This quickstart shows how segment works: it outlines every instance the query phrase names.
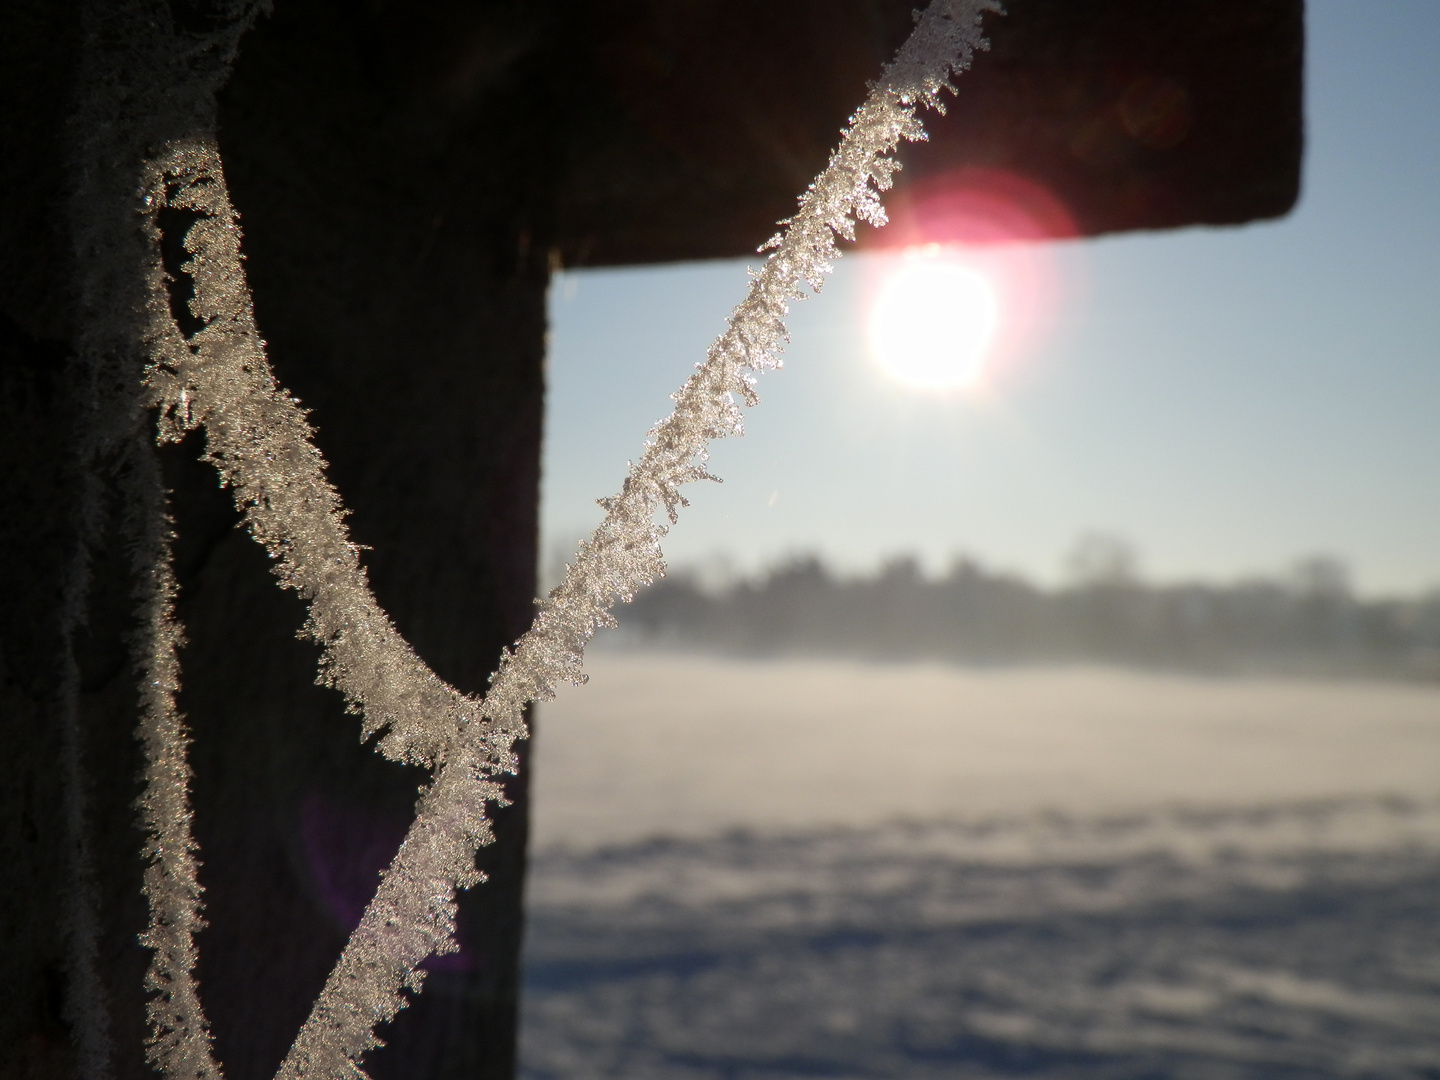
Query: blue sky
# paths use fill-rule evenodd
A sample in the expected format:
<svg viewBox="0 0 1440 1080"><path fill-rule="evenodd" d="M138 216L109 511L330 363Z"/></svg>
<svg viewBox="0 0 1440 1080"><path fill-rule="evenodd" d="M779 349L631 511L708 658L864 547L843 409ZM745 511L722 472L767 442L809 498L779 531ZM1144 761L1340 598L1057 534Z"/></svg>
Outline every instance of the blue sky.
<svg viewBox="0 0 1440 1080"><path fill-rule="evenodd" d="M1345 559L1365 594L1405 593L1440 586L1440 63L1440 3L1435 0L1310 0L1307 13L1307 150L1301 203L1284 221L1235 229L1199 229L1043 245L1063 290L1051 328L995 370L983 394L919 394L884 375L871 355L865 332L867 285L882 269L875 257L846 256L821 296L795 307L784 369L761 379L762 405L747 414L747 436L717 443L711 463L725 484L698 486L665 548L672 564L755 568L796 552L815 551L845 570L864 571L891 554L914 553L937 571L959 552L1045 582L1059 579L1065 555L1082 532L1110 532L1135 544L1148 578L1225 580L1282 572L1299 557L1321 552ZM599 521L594 499L618 490L627 463L745 289L745 261L561 274L553 288L541 523L551 557Z"/></svg>

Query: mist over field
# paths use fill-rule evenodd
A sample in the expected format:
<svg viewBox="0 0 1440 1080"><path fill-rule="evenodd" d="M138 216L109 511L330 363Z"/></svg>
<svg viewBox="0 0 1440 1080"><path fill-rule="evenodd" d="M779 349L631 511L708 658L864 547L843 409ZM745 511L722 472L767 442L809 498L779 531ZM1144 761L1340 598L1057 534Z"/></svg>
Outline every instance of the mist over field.
<svg viewBox="0 0 1440 1080"><path fill-rule="evenodd" d="M652 646L699 649L745 656L826 656L876 660L926 659L974 664L1105 663L1175 671L1440 679L1440 591L1367 599L1355 595L1345 563L1326 555L1301 558L1280 573L1228 582L1189 581L1159 584L1141 578L1137 551L1118 537L1089 533L1076 543L1066 560L1065 584L1047 587L960 556L938 574L928 574L913 557L892 557L868 574L842 575L816 556L796 556L749 577L727 577L712 568L678 569L617 612L625 640Z"/></svg>
<svg viewBox="0 0 1440 1080"><path fill-rule="evenodd" d="M587 661L592 680L539 711L523 1038L527 1077L1246 1077L1435 1076L1440 1063L1440 686L1390 681L1153 673L1092 664L968 667L932 662L771 661L611 646Z"/></svg>

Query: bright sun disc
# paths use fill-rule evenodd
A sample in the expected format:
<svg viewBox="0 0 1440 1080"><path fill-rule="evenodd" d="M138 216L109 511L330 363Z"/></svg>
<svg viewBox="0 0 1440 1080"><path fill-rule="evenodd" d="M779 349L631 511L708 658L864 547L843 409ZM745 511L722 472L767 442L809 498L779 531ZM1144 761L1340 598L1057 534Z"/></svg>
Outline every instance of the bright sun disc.
<svg viewBox="0 0 1440 1080"><path fill-rule="evenodd" d="M988 278L969 266L937 258L918 258L908 261L884 282L871 317L871 343L883 368L898 381L917 388L942 390L962 387L977 380L996 331L999 311L996 293Z"/></svg>

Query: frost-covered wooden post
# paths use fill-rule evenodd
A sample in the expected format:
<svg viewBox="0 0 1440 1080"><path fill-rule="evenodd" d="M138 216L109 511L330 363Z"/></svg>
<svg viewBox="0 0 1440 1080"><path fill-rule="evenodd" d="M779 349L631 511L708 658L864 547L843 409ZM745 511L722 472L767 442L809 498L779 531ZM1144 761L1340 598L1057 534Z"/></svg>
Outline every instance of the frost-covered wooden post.
<svg viewBox="0 0 1440 1080"><path fill-rule="evenodd" d="M150 355L170 349L171 415L188 412L187 356L236 363L229 390L257 374L255 331L227 283L193 271L192 255L234 247L215 151L241 214L259 328L283 382L309 407L380 603L431 669L462 691L476 691L531 618L545 297L549 268L744 254L767 235L829 153L836 131L909 28L909 3L809 0L767 4L441 4L354 7L318 0L283 2L242 39L255 10L241 0L115 0L62 4L7 4L0 40L6 146L0 207L0 447L3 758L0 779L7 872L0 893L0 1050L24 1075L145 1076L144 925L133 641L170 589L149 555L162 541L154 468L174 494L176 600L189 634L180 704L195 734L193 795L207 904L198 971L221 1058L231 1079L274 1072L406 827L423 773L361 748L340 696L313 684L317 647L296 639L304 608L267 584L267 553L244 536L194 437L155 460L136 386ZM1298 161L1298 1L1153 5L1151 0L1015 0L986 65L907 176L941 191L951 171L977 165L1023 174L1053 191L1080 232L1237 221L1283 212L1293 199ZM392 1046L366 1063L378 1075L505 1077L513 1068L524 796L511 778L511 806L481 860L492 881L463 895L459 951L433 962L424 995L383 1033ZM310 543L272 535L268 553L302 587L329 562L302 564ZM338 655L364 628L331 623L312 629ZM284 439L249 448L292 471ZM239 424L221 462L240 457L255 427ZM147 701L165 698L171 675L152 666ZM271 494L255 487L248 518L263 525ZM340 689L364 697L363 673Z"/></svg>

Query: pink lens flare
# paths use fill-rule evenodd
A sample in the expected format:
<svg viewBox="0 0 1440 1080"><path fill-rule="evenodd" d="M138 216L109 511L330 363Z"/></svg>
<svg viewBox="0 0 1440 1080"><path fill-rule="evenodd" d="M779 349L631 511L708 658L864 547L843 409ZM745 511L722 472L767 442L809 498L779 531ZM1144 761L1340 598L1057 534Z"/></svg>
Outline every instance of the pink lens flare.
<svg viewBox="0 0 1440 1080"><path fill-rule="evenodd" d="M906 265L906 258L938 258L982 275L994 291L998 318L985 352L984 369L991 373L1034 354L1052 330L1063 303L1073 303L1081 287L1072 265L1062 274L1054 244L1040 242L1073 239L1081 235L1072 213L1044 184L1005 169L966 166L928 177L896 193L886 201L891 225L875 233L873 243L891 256L878 260L878 273L869 290L873 310L892 276Z"/></svg>

